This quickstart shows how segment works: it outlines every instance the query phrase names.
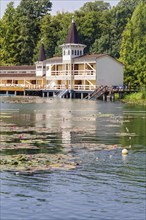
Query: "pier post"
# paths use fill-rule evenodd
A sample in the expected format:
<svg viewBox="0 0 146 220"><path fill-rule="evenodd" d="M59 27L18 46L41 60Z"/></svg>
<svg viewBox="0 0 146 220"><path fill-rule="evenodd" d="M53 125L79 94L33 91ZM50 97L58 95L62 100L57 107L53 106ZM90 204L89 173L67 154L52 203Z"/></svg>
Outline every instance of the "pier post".
<svg viewBox="0 0 146 220"><path fill-rule="evenodd" d="M115 99L115 94L113 93L111 93L110 98L111 101L113 102Z"/></svg>
<svg viewBox="0 0 146 220"><path fill-rule="evenodd" d="M119 99L123 99L123 93L121 92L119 92Z"/></svg>
<svg viewBox="0 0 146 220"><path fill-rule="evenodd" d="M83 93L81 93L81 99L83 99Z"/></svg>
<svg viewBox="0 0 146 220"><path fill-rule="evenodd" d="M74 94L73 90L70 90L70 99L74 98L73 97L73 92Z"/></svg>
<svg viewBox="0 0 146 220"><path fill-rule="evenodd" d="M103 96L103 101L107 101L107 95L105 93Z"/></svg>

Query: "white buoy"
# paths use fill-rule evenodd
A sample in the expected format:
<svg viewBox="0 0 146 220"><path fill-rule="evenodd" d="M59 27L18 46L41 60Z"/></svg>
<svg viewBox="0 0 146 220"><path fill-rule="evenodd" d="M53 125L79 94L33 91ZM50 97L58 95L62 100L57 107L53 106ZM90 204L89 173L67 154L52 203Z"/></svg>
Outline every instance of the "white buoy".
<svg viewBox="0 0 146 220"><path fill-rule="evenodd" d="M122 152L123 155L127 155L128 154L128 150L127 149L123 149Z"/></svg>

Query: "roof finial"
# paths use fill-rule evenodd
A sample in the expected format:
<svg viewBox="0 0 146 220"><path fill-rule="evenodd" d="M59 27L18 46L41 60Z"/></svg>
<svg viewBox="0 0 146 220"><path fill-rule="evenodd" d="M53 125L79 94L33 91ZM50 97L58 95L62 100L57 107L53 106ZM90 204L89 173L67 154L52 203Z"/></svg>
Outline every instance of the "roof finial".
<svg viewBox="0 0 146 220"><path fill-rule="evenodd" d="M74 16L72 16L72 23L74 23Z"/></svg>

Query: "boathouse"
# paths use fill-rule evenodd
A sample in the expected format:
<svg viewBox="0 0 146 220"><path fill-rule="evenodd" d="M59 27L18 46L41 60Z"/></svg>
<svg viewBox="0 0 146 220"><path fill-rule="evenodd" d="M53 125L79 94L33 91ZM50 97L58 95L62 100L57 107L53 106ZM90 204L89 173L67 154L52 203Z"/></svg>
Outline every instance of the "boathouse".
<svg viewBox="0 0 146 220"><path fill-rule="evenodd" d="M62 57L53 57L46 60L44 46L42 43L40 50L39 58L35 65L31 66L11 66L7 67L1 66L0 69L0 75L1 79L0 83L2 87L15 87L13 86L21 87L28 89L41 89L43 94L47 90L49 97L51 93L52 94L57 94L56 90L60 92L59 96L62 97L66 94L71 92L73 93L77 91L83 91L92 92L101 86L106 86L110 87L117 86L123 86L123 71L124 65L112 57L106 54L85 54L84 50L86 46L79 41L78 34L74 18L72 20L70 28L64 44L60 46L62 49Z"/></svg>

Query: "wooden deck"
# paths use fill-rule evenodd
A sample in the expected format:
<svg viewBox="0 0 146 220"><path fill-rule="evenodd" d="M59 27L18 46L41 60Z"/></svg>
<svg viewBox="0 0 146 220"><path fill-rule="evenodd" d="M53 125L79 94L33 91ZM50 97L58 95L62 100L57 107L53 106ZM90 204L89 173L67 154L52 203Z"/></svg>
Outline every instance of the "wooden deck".
<svg viewBox="0 0 146 220"><path fill-rule="evenodd" d="M72 98L85 99L83 98L95 100L100 99L105 100L109 99L114 101L115 97L116 92L119 96L119 99L122 99L125 94L133 93L138 92L138 89L117 88L112 88L107 86L101 87L99 87L95 89L76 89L73 90L69 89L49 89L45 87L43 88L42 86L41 88L37 87L32 88L16 86L0 86L0 96L11 96L11 95L15 96L19 95L26 96L32 96L51 97L68 98Z"/></svg>

